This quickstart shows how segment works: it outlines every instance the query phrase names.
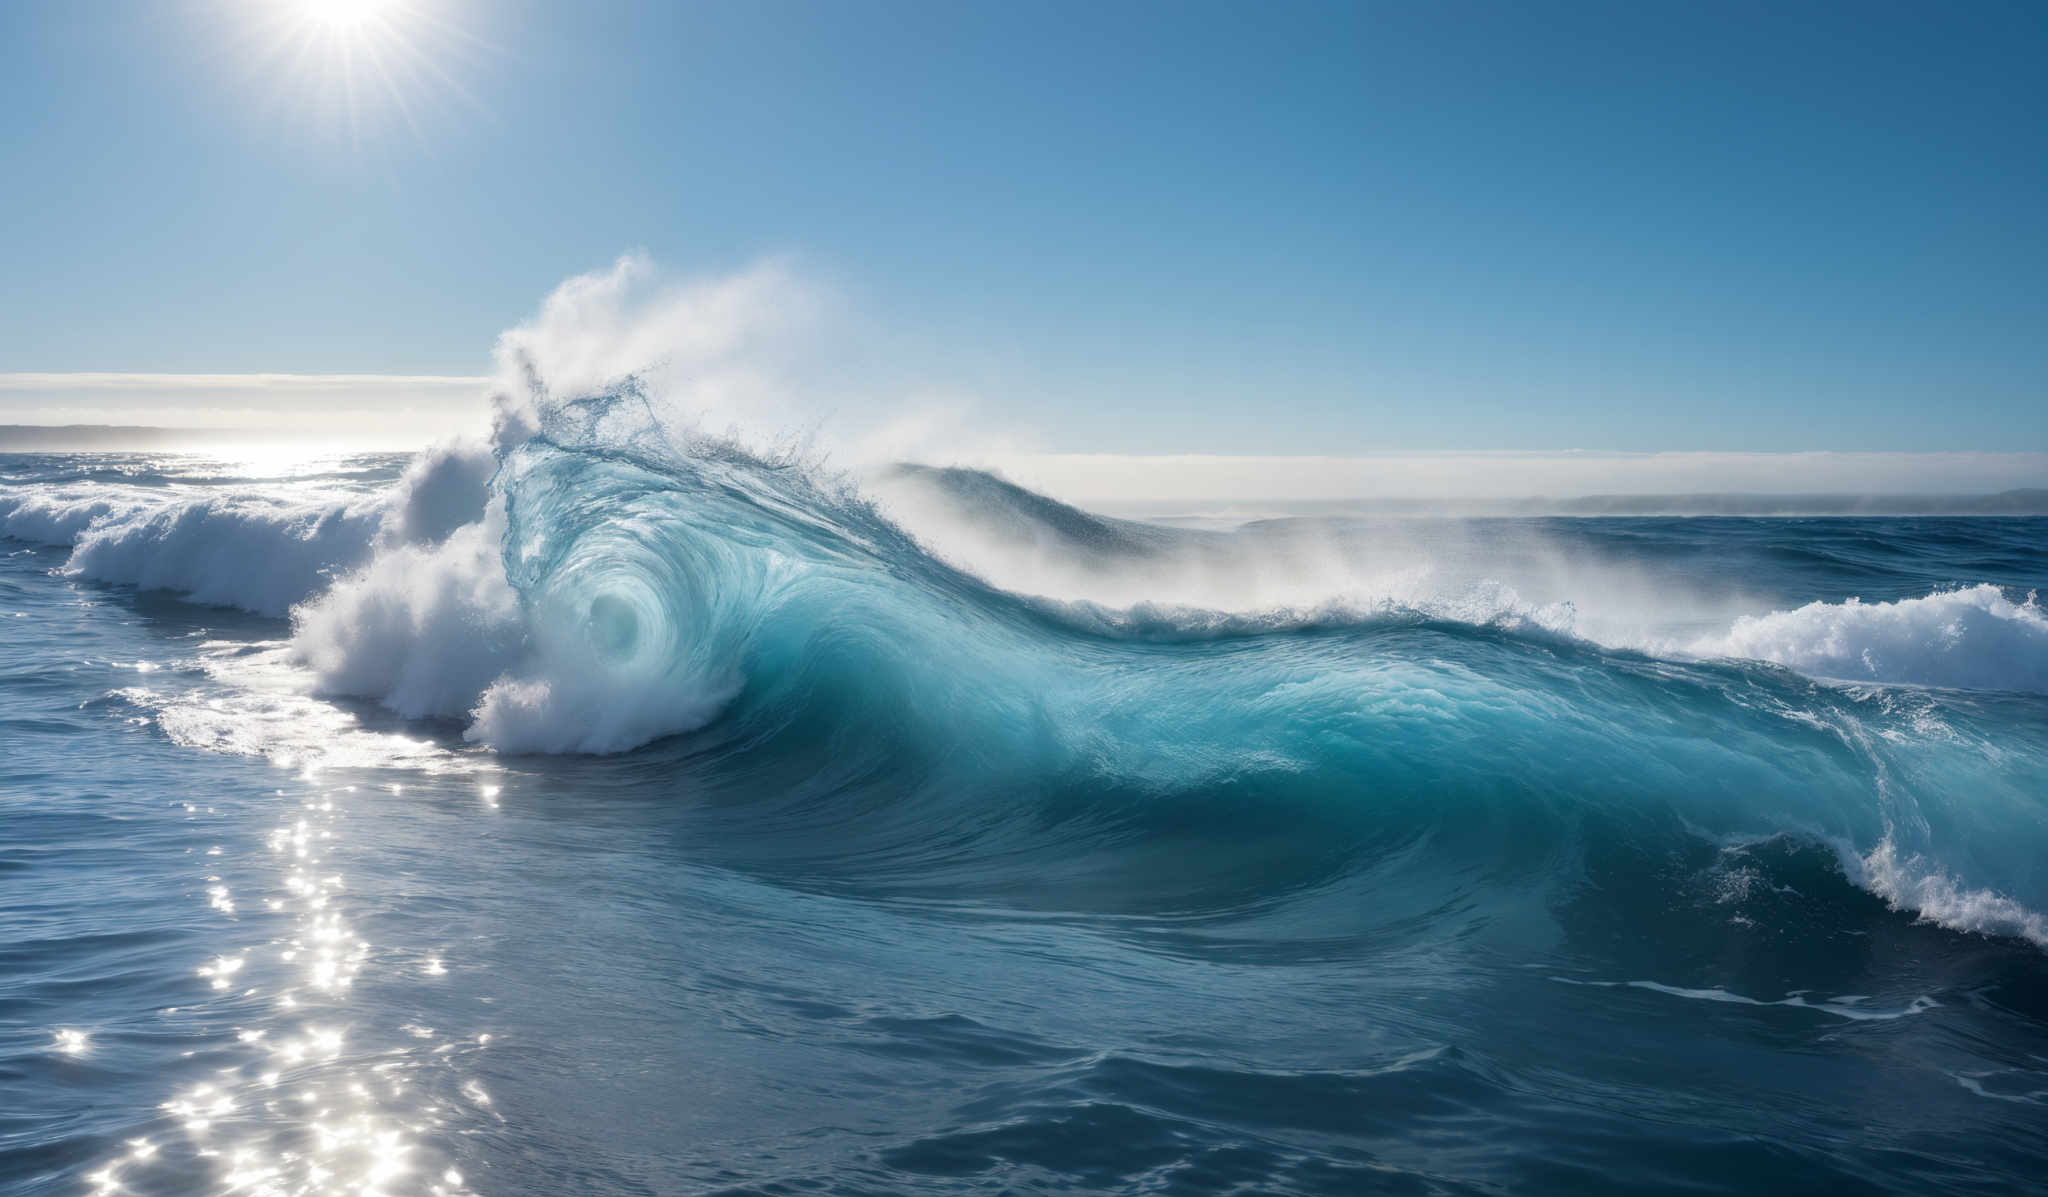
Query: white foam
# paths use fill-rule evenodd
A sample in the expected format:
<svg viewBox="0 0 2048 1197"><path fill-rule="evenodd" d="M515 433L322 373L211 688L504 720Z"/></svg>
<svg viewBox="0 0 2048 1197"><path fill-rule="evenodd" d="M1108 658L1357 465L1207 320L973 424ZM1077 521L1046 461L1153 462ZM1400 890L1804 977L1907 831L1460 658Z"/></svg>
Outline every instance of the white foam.
<svg viewBox="0 0 2048 1197"><path fill-rule="evenodd" d="M371 698L403 716L469 719L466 739L506 752L606 753L630 750L661 736L701 726L730 700L739 683L728 662L693 660L707 646L672 642L676 631L661 617L659 595L633 593L630 574L596 581L595 600L575 610L557 610L551 598L525 603L506 578L501 550L505 535L503 505L492 503L484 520L458 528L439 544L389 544L366 565L294 611L293 657L310 670L319 692ZM624 620L611 640L594 633L593 622L606 604L619 606Z"/></svg>
<svg viewBox="0 0 2048 1197"><path fill-rule="evenodd" d="M435 445L414 458L394 487L379 535L384 544L433 544L447 539L456 529L483 520L490 479L498 464L488 447L465 439Z"/></svg>
<svg viewBox="0 0 2048 1197"><path fill-rule="evenodd" d="M142 499L129 495L108 493L105 487L40 489L0 495L0 535L20 541L50 545L70 545L95 521L134 511L147 505Z"/></svg>
<svg viewBox="0 0 2048 1197"><path fill-rule="evenodd" d="M1852 598L1840 603L1815 602L1793 610L1737 619L1726 634L1697 641L1685 648L1692 656L1748 658L1773 662L1814 677L1858 681L2048 692L2048 616L2031 593L2025 602L2015 604L1997 587L1985 584L1895 602L1866 604Z"/></svg>
<svg viewBox="0 0 2048 1197"><path fill-rule="evenodd" d="M2048 917L2005 895L1989 889L1970 889L1919 855L1900 852L1889 835L1865 856L1848 856L1843 863L1856 883L1885 900L1893 909L1910 911L1923 919L1955 930L2024 939L2040 947L2048 949Z"/></svg>
<svg viewBox="0 0 2048 1197"><path fill-rule="evenodd" d="M477 703L467 739L507 752L608 753L627 751L665 735L703 727L736 695L742 683L734 660L719 659L721 645L701 626L679 627L658 574L653 580L615 560L569 570L575 584L537 597L527 605L527 650L517 666L492 682ZM704 611L682 611L684 619Z"/></svg>
<svg viewBox="0 0 2048 1197"><path fill-rule="evenodd" d="M397 545L386 548L369 565L337 582L324 594L294 611L294 656L310 668L323 692L373 698L405 717L466 717L482 692L518 657L525 640L518 597L506 580L499 556L503 517L494 510L491 518L458 529L437 545Z"/></svg>
<svg viewBox="0 0 2048 1197"><path fill-rule="evenodd" d="M196 602L237 607L264 615L283 616L294 605L324 590L335 576L367 562L374 550L440 542L458 527L480 520L495 459L483 446L468 442L451 442L428 449L413 460L396 484L377 494L351 489L288 486L261 492L204 488L82 484L26 487L0 494L0 536L33 543L73 546L63 572L83 579L181 593Z"/></svg>
<svg viewBox="0 0 2048 1197"><path fill-rule="evenodd" d="M376 501L297 501L254 496L221 496L134 510L94 522L79 534L65 573L100 581L180 592L199 603L234 606L265 615L283 616L294 603L325 587L333 570L365 559L385 513Z"/></svg>
<svg viewBox="0 0 2048 1197"><path fill-rule="evenodd" d="M660 737L704 726L731 698L738 682L718 688L672 687L623 692L599 676L563 672L552 676L504 677L493 683L480 701L466 738L504 752L572 753L604 754L629 751Z"/></svg>

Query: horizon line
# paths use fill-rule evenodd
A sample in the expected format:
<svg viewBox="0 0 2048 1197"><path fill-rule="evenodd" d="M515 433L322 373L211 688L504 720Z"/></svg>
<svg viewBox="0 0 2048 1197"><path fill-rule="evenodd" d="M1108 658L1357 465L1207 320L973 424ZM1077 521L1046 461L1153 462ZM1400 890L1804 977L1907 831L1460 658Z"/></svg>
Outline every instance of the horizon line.
<svg viewBox="0 0 2048 1197"><path fill-rule="evenodd" d="M491 376L426 374L262 372L247 373L215 373L78 371L70 372L0 372L0 391L58 390L254 390L272 388L324 389L382 385L445 388L480 388L490 385Z"/></svg>

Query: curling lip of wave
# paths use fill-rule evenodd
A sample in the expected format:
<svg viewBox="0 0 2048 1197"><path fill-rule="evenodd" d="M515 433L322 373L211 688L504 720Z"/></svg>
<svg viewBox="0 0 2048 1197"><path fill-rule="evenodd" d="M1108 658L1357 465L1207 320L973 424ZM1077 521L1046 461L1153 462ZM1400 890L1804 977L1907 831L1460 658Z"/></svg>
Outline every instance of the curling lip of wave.
<svg viewBox="0 0 2048 1197"><path fill-rule="evenodd" d="M1889 835L1870 852L1859 857L1844 853L1844 871L1861 887L1885 900L1893 909L1913 911L1926 920L1958 930L2024 939L2048 951L2048 915L2031 909L2009 896L1992 890L1969 888L1930 862L1900 851Z"/></svg>

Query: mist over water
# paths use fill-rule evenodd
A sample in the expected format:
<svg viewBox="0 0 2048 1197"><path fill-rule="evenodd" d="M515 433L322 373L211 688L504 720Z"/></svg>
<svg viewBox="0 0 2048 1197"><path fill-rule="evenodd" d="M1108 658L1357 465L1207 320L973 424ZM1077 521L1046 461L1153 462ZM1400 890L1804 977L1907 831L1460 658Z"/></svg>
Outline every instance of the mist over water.
<svg viewBox="0 0 2048 1197"><path fill-rule="evenodd" d="M235 462L180 455L13 455L0 460L0 718L8 837L0 859L0 1188L38 1192L1645 1192L2020 1192L2048 1167L2048 615L2048 521L2037 517L1286 516L1238 521L1133 521L1073 507L983 471L830 459L804 438L704 417L740 386L746 288L637 293L629 271L581 282L502 343L499 402L489 434L405 456ZM667 377L607 378L604 364L664 338L619 327L618 304L695 333Z"/></svg>

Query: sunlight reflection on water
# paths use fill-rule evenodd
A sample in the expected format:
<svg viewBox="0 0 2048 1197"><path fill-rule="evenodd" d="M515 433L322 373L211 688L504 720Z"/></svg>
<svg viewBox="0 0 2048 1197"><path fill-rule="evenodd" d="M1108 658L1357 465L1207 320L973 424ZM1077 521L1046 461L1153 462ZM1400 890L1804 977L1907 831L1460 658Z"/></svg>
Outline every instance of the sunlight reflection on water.
<svg viewBox="0 0 2048 1197"><path fill-rule="evenodd" d="M406 953L377 953L352 922L343 863L349 841L345 820L358 787L340 785L292 802L282 789L274 794L287 811L265 840L275 888L255 917L284 919L273 938L261 946L214 952L195 967L220 1002L259 1001L257 1019L234 1029L234 1043L247 1057L173 1093L159 1106L187 1152L211 1172L220 1191L265 1195L385 1194L403 1191L452 1196L471 1191L430 1140L464 1113L497 1116L479 1081L460 1072L490 1037L452 1038L416 1022L389 1029L362 1025L363 1010L352 1007L350 994L359 979ZM167 1178L149 1171L163 1162L161 1138L128 1139L120 1153L88 1176L96 1194L163 1190ZM212 909L232 917L236 908L226 882L215 873L205 893ZM73 1056L85 1054L89 1040L83 1030L57 1030L55 1049ZM437 978L450 970L437 951L406 971Z"/></svg>

